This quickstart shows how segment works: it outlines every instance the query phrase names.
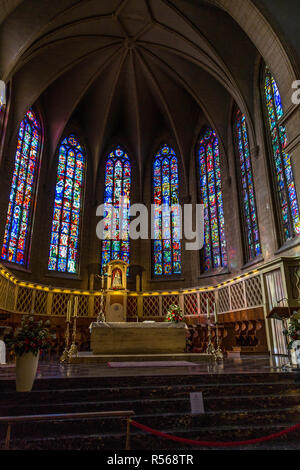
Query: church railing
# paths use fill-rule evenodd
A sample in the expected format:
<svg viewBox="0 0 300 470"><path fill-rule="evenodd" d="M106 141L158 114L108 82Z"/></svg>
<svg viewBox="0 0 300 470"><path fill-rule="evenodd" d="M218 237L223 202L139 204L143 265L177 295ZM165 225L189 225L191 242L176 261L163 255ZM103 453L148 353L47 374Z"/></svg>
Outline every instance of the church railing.
<svg viewBox="0 0 300 470"><path fill-rule="evenodd" d="M267 298L264 273L280 269L283 276L291 272L295 280L292 293L297 290L297 295L299 296L300 275L299 260L283 258L279 258L248 273L238 276L214 286L202 287L169 292L165 291L145 292L129 292L127 302L127 309L128 319L135 320L160 319L164 317L169 306L173 303L179 304L186 316L199 316L207 313L207 302L209 302L211 313L216 302L219 314L266 306ZM100 309L102 292L51 287L18 280L5 266L0 265L0 310L21 314L33 313L40 315L50 315L54 317L62 317L66 315L68 301L78 295L78 317L96 317Z"/></svg>

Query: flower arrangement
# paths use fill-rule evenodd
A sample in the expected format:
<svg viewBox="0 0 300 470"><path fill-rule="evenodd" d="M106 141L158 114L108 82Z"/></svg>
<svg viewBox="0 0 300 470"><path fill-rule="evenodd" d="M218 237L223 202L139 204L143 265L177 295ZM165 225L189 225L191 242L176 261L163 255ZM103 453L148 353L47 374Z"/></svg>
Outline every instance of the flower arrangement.
<svg viewBox="0 0 300 470"><path fill-rule="evenodd" d="M21 356L25 353L32 352L36 357L40 350L46 350L50 348L51 344L52 335L49 330L50 322L48 319L44 324L42 321L35 321L33 316L26 315L22 317L21 325L20 328L17 328L13 337L7 341L9 349L11 349L17 356Z"/></svg>
<svg viewBox="0 0 300 470"><path fill-rule="evenodd" d="M291 316L288 321L288 329L284 329L283 332L289 339L288 348L289 349L295 348L294 342L299 341L300 341L300 312L294 312Z"/></svg>
<svg viewBox="0 0 300 470"><path fill-rule="evenodd" d="M174 322L178 323L179 322L184 321L184 317L181 310L179 306L175 304L173 304L168 308L166 318L165 316L165 321L170 322Z"/></svg>

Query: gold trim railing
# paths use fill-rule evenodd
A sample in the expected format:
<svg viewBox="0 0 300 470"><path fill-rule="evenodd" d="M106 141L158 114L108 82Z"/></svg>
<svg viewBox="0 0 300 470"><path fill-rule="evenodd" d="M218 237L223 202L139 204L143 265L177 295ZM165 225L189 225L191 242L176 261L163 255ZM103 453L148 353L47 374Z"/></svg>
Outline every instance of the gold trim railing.
<svg viewBox="0 0 300 470"><path fill-rule="evenodd" d="M161 317L165 315L165 306L172 297L177 298L181 308L186 316L192 316L206 313L207 298L210 299L211 304L216 303L219 314L259 307L266 306L266 292L264 280L264 273L281 268L283 273L285 268L284 259L280 258L255 269L213 286L199 287L178 290L142 292L131 292L127 295L131 298L136 297L136 311L131 315L143 318L152 315L145 310L146 304L151 305L150 297L159 297L156 310L152 316ZM59 316L66 316L67 302L75 296L79 297L78 317L96 317L98 312L102 293L97 291L89 291L85 290L53 287L20 280L10 273L8 269L0 264L0 309L16 313L35 313L40 315ZM193 302L187 301L191 296L193 296Z"/></svg>

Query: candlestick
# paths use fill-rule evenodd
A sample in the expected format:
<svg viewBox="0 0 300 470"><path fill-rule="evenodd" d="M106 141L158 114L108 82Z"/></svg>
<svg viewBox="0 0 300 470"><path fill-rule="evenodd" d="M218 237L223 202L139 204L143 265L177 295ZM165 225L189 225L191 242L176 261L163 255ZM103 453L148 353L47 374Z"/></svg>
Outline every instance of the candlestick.
<svg viewBox="0 0 300 470"><path fill-rule="evenodd" d="M67 311L66 322L70 322L71 316L71 300L69 300L67 306Z"/></svg>
<svg viewBox="0 0 300 470"><path fill-rule="evenodd" d="M72 357L77 357L78 349L77 351L76 341L77 323L77 317L74 312L73 330L72 335L72 342L68 355L69 360L71 360Z"/></svg>
<svg viewBox="0 0 300 470"><path fill-rule="evenodd" d="M69 350L68 352L69 346L70 327L71 311L71 301L69 301L67 305L67 309L66 322L67 324L65 334L65 346L64 350L60 359L60 362L67 362L69 358Z"/></svg>
<svg viewBox="0 0 300 470"><path fill-rule="evenodd" d="M216 308L216 304L214 304L214 313L215 321L216 325L218 322L218 318Z"/></svg>
<svg viewBox="0 0 300 470"><path fill-rule="evenodd" d="M218 322L218 318L216 308L216 304L214 304L214 309L216 328L216 345L217 347L215 351L215 357L216 361L222 361L223 359L223 355L222 350L220 346L219 335Z"/></svg>
<svg viewBox="0 0 300 470"><path fill-rule="evenodd" d="M210 309L209 298L207 298L207 316L209 320L210 318Z"/></svg>

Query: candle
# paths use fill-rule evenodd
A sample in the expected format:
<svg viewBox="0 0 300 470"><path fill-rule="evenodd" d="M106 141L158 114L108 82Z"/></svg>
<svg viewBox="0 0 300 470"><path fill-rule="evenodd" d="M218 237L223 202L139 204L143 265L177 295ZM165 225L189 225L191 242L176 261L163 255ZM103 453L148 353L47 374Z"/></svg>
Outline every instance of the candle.
<svg viewBox="0 0 300 470"><path fill-rule="evenodd" d="M70 322L71 312L71 302L69 299L67 306L67 313L66 322Z"/></svg>
<svg viewBox="0 0 300 470"><path fill-rule="evenodd" d="M78 311L78 299L77 295L74 299L74 317L77 317Z"/></svg>
<svg viewBox="0 0 300 470"><path fill-rule="evenodd" d="M207 297L207 316L209 320L210 318L210 307L209 300Z"/></svg>
<svg viewBox="0 0 300 470"><path fill-rule="evenodd" d="M218 323L218 318L216 308L216 304L214 304L214 311L215 323Z"/></svg>

